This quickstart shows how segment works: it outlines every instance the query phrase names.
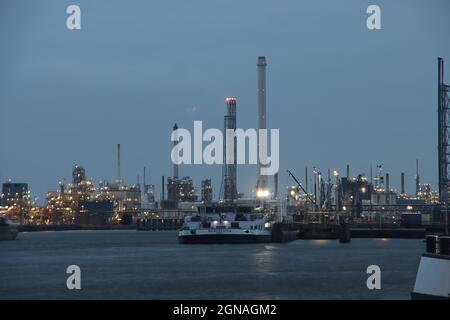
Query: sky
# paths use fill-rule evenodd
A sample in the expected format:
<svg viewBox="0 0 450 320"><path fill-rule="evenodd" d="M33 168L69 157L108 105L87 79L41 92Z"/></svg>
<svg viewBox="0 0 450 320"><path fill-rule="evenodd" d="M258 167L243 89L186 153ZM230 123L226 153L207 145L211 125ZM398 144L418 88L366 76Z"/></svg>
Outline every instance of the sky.
<svg viewBox="0 0 450 320"><path fill-rule="evenodd" d="M100 180L114 181L117 177L116 146L120 142L122 151L122 174L126 184L135 183L146 166L148 183L155 183L159 195L162 175L171 176L171 129L175 122L182 128L192 129L195 120L202 120L204 128L222 128L226 96L237 97L237 126L244 129L257 127L257 56L264 55L267 59L267 126L280 130L280 161L279 182L282 187L294 184L285 172L288 168L303 182L305 167L316 167L323 172L336 169L343 173L349 163L351 175L370 172L370 166L383 165L383 173L390 172L392 188L399 188L401 172L405 172L407 192L414 192L415 160L419 159L421 181L430 183L437 189L437 57L441 56L450 66L449 18L450 2L446 0L421 1L417 0L304 0L154 0L148 1L100 0L92 1L70 0L0 0L0 181L27 182L38 202L43 203L47 191L57 189L59 181L70 182L72 166L81 164L97 186ZM185 165L180 167L180 175L192 177L198 189L202 179L213 178L214 196L218 196L222 169L220 165ZM238 170L238 190L248 196L256 181L256 165L239 165ZM81 30L67 30L66 7L76 3L81 9ZM366 27L367 7L376 3L381 9L381 30L370 30Z"/></svg>

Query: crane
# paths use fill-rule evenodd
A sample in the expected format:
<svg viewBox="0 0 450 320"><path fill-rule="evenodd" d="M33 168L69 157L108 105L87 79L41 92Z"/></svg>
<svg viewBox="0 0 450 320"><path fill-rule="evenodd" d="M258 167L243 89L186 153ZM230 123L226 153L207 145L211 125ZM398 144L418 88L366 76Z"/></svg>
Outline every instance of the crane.
<svg viewBox="0 0 450 320"><path fill-rule="evenodd" d="M313 198L311 198L309 194L306 191L301 184L293 174L290 170L287 170L288 174L292 177L297 184L302 190L311 202L315 205L316 205L316 203Z"/></svg>

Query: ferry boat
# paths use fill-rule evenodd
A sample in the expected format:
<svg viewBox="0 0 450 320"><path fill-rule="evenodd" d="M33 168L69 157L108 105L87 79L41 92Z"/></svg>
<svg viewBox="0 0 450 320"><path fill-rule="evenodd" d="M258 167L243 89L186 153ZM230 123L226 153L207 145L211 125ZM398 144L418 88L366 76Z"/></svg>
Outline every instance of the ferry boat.
<svg viewBox="0 0 450 320"><path fill-rule="evenodd" d="M420 262L413 291L411 294L411 298L415 300L434 299L446 299L450 300L450 236L441 236L431 235L426 237L426 244L427 250L422 256Z"/></svg>
<svg viewBox="0 0 450 320"><path fill-rule="evenodd" d="M180 243L259 243L272 242L272 223L267 216L262 213L256 212L252 212L249 208L217 206L206 208L199 208L199 214L185 217L183 225L179 232L178 238Z"/></svg>
<svg viewBox="0 0 450 320"><path fill-rule="evenodd" d="M17 225L5 217L1 216L0 217L0 240L15 240L17 236L18 232L18 230Z"/></svg>

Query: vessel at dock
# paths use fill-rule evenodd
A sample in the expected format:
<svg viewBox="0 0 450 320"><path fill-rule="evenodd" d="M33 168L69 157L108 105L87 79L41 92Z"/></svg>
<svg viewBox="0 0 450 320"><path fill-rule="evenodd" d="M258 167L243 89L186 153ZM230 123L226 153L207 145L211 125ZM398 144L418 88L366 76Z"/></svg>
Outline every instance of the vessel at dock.
<svg viewBox="0 0 450 320"><path fill-rule="evenodd" d="M18 232L18 230L17 225L8 219L2 216L0 216L0 240L15 240L17 236Z"/></svg>
<svg viewBox="0 0 450 320"><path fill-rule="evenodd" d="M413 291L410 298L419 300L428 299L450 299L450 236L443 236L431 235L426 237L426 244L427 250L422 256L420 262Z"/></svg>
<svg viewBox="0 0 450 320"><path fill-rule="evenodd" d="M235 207L218 206L214 207L204 207L199 209L199 213L195 215L185 217L184 223L179 233L179 243L263 243L272 241L272 223L267 216L262 213L256 212L252 212L251 208L245 207Z"/></svg>

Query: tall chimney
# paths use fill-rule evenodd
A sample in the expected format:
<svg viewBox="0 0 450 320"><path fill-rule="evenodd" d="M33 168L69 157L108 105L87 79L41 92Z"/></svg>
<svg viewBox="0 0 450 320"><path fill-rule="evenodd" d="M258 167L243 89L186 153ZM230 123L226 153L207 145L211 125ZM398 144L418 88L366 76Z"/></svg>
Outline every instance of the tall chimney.
<svg viewBox="0 0 450 320"><path fill-rule="evenodd" d="M403 171L401 174L401 193L402 195L405 194L405 181L404 179L405 175Z"/></svg>
<svg viewBox="0 0 450 320"><path fill-rule="evenodd" d="M373 184L373 177L372 162L370 165L370 183Z"/></svg>
<svg viewBox="0 0 450 320"><path fill-rule="evenodd" d="M146 167L144 167L143 170L143 182L144 188L145 190L146 182Z"/></svg>
<svg viewBox="0 0 450 320"><path fill-rule="evenodd" d="M174 163L173 164L173 178L176 179L178 178L179 173L179 169L178 164ZM175 138L173 142L174 148L177 146L179 137L178 138L178 133L176 133L174 138ZM173 127L173 131L176 132L177 132L178 127L176 123L175 124ZM178 154L179 156L178 149L177 152L175 154L175 161L178 161Z"/></svg>
<svg viewBox="0 0 450 320"><path fill-rule="evenodd" d="M117 144L117 153L118 169L118 183L120 184L122 183L121 172L121 159L120 148L120 144Z"/></svg>
<svg viewBox="0 0 450 320"><path fill-rule="evenodd" d="M386 195L386 203L389 204L390 204L390 190L389 177L389 173L386 173L386 191L385 189Z"/></svg>
<svg viewBox="0 0 450 320"><path fill-rule="evenodd" d="M233 201L237 199L237 146L235 134L236 126L236 98L232 97L228 97L225 99L226 105L226 113L224 117L224 128L226 140L223 146L223 168L222 166L223 174L223 199L226 201Z"/></svg>
<svg viewBox="0 0 450 320"><path fill-rule="evenodd" d="M308 169L309 168L305 167L305 188L307 195L308 193Z"/></svg>
<svg viewBox="0 0 450 320"><path fill-rule="evenodd" d="M350 168L348 163L346 167L346 172L347 180L351 179L350 178Z"/></svg>
<svg viewBox="0 0 450 320"><path fill-rule="evenodd" d="M416 193L416 197L419 194L420 190L420 183L419 170L419 166L418 159L416 159L416 174L415 181Z"/></svg>
<svg viewBox="0 0 450 320"><path fill-rule="evenodd" d="M278 171L274 176L274 199L278 199Z"/></svg>
<svg viewBox="0 0 450 320"><path fill-rule="evenodd" d="M265 56L259 56L257 61L258 77L258 130L266 129L266 67L267 65ZM267 160L265 159L261 159L258 157L259 159L257 168L258 172L257 174L258 178L257 184L257 188L267 189L267 177L261 174L261 160ZM258 154L259 150L267 148L267 141L260 141L258 136Z"/></svg>
<svg viewBox="0 0 450 320"><path fill-rule="evenodd" d="M146 167L144 167L143 170L143 187L141 188L141 192L144 197L144 199L147 199L146 194L147 194L146 181ZM144 201L147 202L147 200Z"/></svg>
<svg viewBox="0 0 450 320"><path fill-rule="evenodd" d="M164 201L165 199L165 178L166 177L162 176L162 188L161 197L161 201Z"/></svg>

